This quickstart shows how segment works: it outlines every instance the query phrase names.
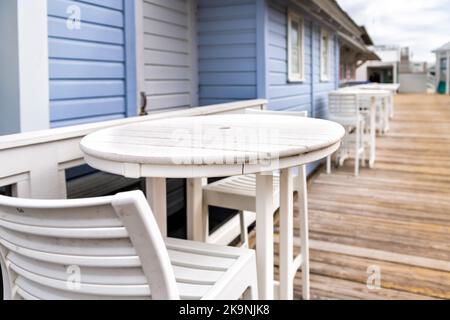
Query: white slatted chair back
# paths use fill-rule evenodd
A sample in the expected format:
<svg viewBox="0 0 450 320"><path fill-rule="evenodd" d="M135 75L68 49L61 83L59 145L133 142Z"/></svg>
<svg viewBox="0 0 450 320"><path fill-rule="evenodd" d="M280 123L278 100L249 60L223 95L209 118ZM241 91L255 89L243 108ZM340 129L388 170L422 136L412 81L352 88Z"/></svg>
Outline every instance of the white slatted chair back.
<svg viewBox="0 0 450 320"><path fill-rule="evenodd" d="M0 255L6 299L74 299L79 300L102 299L180 299L174 274L164 242L150 208L142 192L134 191L110 197L78 200L27 200L0 196Z"/></svg>
<svg viewBox="0 0 450 320"><path fill-rule="evenodd" d="M350 94L343 92L337 93L329 93L329 111L331 119L336 118L347 118L351 119L352 118L356 119L359 115L359 100L358 95L354 94Z"/></svg>
<svg viewBox="0 0 450 320"><path fill-rule="evenodd" d="M254 109L250 109L250 108L245 110L246 115L247 114L262 115L271 115L269 114L278 115L296 116L299 117L308 117L308 112L306 111L297 111L299 112L291 111L274 111L270 110Z"/></svg>

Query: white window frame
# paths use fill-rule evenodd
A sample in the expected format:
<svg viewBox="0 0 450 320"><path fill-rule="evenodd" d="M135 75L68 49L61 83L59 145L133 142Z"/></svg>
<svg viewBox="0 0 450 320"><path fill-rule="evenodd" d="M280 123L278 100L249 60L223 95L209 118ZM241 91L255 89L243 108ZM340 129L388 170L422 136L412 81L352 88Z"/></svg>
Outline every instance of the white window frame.
<svg viewBox="0 0 450 320"><path fill-rule="evenodd" d="M303 82L305 79L305 30L304 19L300 15L296 13L289 9L288 14L287 36L288 54L288 82ZM292 62L292 46L291 39L292 29L291 31L292 22L297 22L301 29L300 36L299 47L300 45L299 52L300 52L299 67L300 73L293 73Z"/></svg>
<svg viewBox="0 0 450 320"><path fill-rule="evenodd" d="M322 82L326 82L330 81L331 77L331 49L330 40L331 40L329 31L323 28L321 28L320 41L320 78ZM324 43L323 44L323 39L326 35L327 40L327 44L326 42L327 48L327 67L326 69L324 68L325 60L324 54L325 52L323 47Z"/></svg>

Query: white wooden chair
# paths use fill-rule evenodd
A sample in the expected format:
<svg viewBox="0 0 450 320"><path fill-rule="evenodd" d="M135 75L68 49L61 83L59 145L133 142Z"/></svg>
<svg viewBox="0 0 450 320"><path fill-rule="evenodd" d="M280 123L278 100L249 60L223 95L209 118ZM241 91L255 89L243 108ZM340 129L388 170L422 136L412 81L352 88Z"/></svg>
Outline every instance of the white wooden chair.
<svg viewBox="0 0 450 320"><path fill-rule="evenodd" d="M256 267L255 255L252 250L211 245L172 239L163 239L146 199L139 190L110 197L78 200L28 200L0 197L0 260L6 299L74 299L79 300L102 299L222 299L257 298Z"/></svg>
<svg viewBox="0 0 450 320"><path fill-rule="evenodd" d="M390 111L389 106L385 104L384 100L379 98L375 98L376 108L376 115L375 119L376 129L379 133L381 135L385 134L389 129L389 117ZM366 132L371 128L369 128L370 122L370 111L372 103L372 98L370 97L361 96L359 99L359 105L361 113L365 118Z"/></svg>
<svg viewBox="0 0 450 320"><path fill-rule="evenodd" d="M245 175L227 178L207 185L203 187L203 210L204 238L208 243L209 231L209 206L221 207L229 209L238 210L240 215L241 240L244 247L248 246L248 231L245 216L246 212L256 212L256 175ZM286 276L287 281L293 281L297 271L301 268L302 272L303 286L303 299L310 300L309 268L309 248L308 213L306 200L307 184L306 166L301 166L298 175L294 179L294 191L298 192L299 196L298 203L300 216L299 220L300 224L301 254L291 261L288 254L292 248L289 248L280 241L280 277ZM285 115L303 117L308 117L308 112L285 112L271 111L256 109L247 109L245 112L256 116L272 114L277 115ZM280 178L278 173L274 173L274 193L273 197L274 201L272 209L274 213L280 208ZM280 292L281 298L289 296L289 292ZM282 223L289 220L285 217L280 217ZM287 261L283 260L283 256L290 260ZM288 225L287 228L293 228L293 225Z"/></svg>
<svg viewBox="0 0 450 320"><path fill-rule="evenodd" d="M354 157L355 161L355 175L359 176L360 161L365 163L365 144L364 140L365 118L360 111L359 97L355 94L346 93L344 92L335 92L329 94L329 120L339 123L346 128L346 135L343 140L342 145L337 154L337 159L338 165L342 166L345 160L349 157ZM327 159L327 173L331 174L331 155Z"/></svg>

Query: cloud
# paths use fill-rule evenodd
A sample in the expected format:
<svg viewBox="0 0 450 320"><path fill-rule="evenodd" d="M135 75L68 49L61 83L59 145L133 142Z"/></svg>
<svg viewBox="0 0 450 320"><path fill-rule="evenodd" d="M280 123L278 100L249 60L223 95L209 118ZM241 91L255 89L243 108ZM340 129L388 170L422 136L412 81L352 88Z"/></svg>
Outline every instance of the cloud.
<svg viewBox="0 0 450 320"><path fill-rule="evenodd" d="M365 25L369 33L376 44L383 45L397 45L410 47L413 53L413 59L417 61L423 61L434 62L435 58L431 51L450 41L450 1L446 0L379 0L375 1L363 0L337 0L342 7L359 25Z"/></svg>

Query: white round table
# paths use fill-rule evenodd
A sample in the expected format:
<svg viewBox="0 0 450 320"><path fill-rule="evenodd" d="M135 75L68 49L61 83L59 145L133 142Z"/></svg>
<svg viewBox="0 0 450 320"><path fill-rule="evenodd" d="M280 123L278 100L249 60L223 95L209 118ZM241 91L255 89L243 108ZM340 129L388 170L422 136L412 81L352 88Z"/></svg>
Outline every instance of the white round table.
<svg viewBox="0 0 450 320"><path fill-rule="evenodd" d="M85 155L85 160L91 167L107 172L131 178L147 177L147 196L163 235L166 235L166 199L165 178L188 178L188 237L194 240L199 240L195 229L201 229L202 205L202 178L253 174L257 176L257 198L256 202L258 279L261 299L273 299L273 214L271 210L273 198L273 172L277 170L291 174L290 168L301 166L322 159L335 152L339 147L346 130L340 125L329 121L291 116L239 114L167 119L115 127L99 131L89 135L81 141L81 148ZM292 184L285 181L280 184L281 193L293 194ZM286 210L293 211L293 203L282 204ZM290 199L281 194L279 199Z"/></svg>
<svg viewBox="0 0 450 320"><path fill-rule="evenodd" d="M370 130L370 134L368 143L370 148L369 151L369 163L370 169L374 167L376 159L376 146L377 116L381 119L381 122L379 130L386 133L389 129L389 118L390 112L385 108L389 105L393 98L393 93L388 90L374 89L354 87L344 88L336 92L341 92L345 94L354 94L360 97L365 97L371 99L371 106L369 111L370 125L369 123ZM381 99L382 104L375 103L377 99Z"/></svg>

